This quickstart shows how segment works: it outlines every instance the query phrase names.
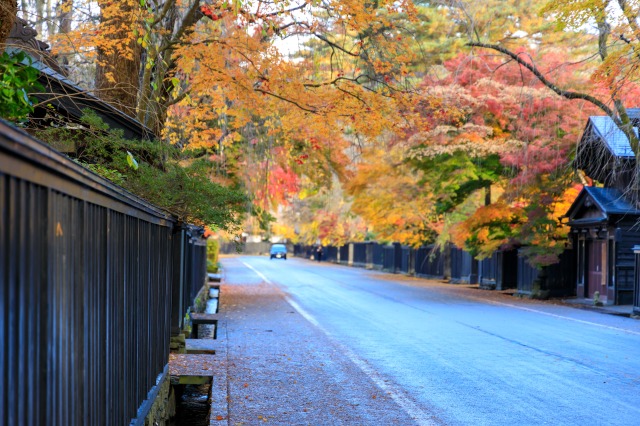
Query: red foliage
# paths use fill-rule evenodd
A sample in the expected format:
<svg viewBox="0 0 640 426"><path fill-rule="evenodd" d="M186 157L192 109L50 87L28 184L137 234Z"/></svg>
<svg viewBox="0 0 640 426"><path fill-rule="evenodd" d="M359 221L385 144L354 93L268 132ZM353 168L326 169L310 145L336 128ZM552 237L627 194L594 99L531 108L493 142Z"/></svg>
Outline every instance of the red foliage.
<svg viewBox="0 0 640 426"><path fill-rule="evenodd" d="M287 205L291 196L297 194L299 190L299 180L298 175L289 169L285 169L278 165L270 167L267 180L255 190L255 198L260 206L267 208L278 204ZM267 167L265 163L264 167Z"/></svg>

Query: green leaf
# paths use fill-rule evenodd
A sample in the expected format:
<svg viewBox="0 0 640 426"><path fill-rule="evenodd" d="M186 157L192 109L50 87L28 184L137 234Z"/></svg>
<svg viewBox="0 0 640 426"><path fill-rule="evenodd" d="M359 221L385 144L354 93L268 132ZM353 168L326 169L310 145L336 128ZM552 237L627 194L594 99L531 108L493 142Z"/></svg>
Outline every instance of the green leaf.
<svg viewBox="0 0 640 426"><path fill-rule="evenodd" d="M21 99L24 103L26 105L32 106L27 93L26 90L22 89L20 89L21 95L22 93L22 97Z"/></svg>
<svg viewBox="0 0 640 426"><path fill-rule="evenodd" d="M127 162L130 167L135 170L138 170L139 165L138 164L138 163L133 156L128 150L127 152Z"/></svg>

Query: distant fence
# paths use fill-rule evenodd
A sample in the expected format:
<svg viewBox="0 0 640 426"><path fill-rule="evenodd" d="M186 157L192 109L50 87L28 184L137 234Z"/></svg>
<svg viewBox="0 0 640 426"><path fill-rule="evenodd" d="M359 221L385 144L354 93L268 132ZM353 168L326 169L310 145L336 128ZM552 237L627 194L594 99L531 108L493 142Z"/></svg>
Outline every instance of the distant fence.
<svg viewBox="0 0 640 426"><path fill-rule="evenodd" d="M478 277L478 263L469 253L455 246L450 246L450 259L451 271L450 278L453 283L469 283L473 284L477 283Z"/></svg>
<svg viewBox="0 0 640 426"><path fill-rule="evenodd" d="M2 316L0 323L0 366L3 372L0 382L0 423L10 425L81 425L96 424L117 425L142 423L158 385L167 372L171 328L179 329L190 296L205 283L205 250L197 228L177 228L172 217L81 167L44 145L0 121L0 312ZM182 300L182 305L172 304L172 300Z"/></svg>
<svg viewBox="0 0 640 426"><path fill-rule="evenodd" d="M528 263L524 257L520 257L518 250L498 251L488 258L478 261L467 252L450 244L442 248L433 245L420 247L415 249L395 243L391 244L382 244L375 242L352 242L339 247L325 246L324 253L332 253L324 256L324 260L342 264L435 279L445 279L454 284L479 284L484 287L498 290L517 289L518 294L529 295L533 293L534 287L539 286L539 271ZM568 250L560 256L560 263L545 268L544 290L552 297L570 296L575 294L575 274L573 251ZM292 249L295 256L309 259L315 247L295 244Z"/></svg>
<svg viewBox="0 0 640 426"><path fill-rule="evenodd" d="M338 248L338 255L339 253L338 259L339 263L344 264L348 264L349 260L349 245L343 245Z"/></svg>
<svg viewBox="0 0 640 426"><path fill-rule="evenodd" d="M338 261L338 257L339 251L338 247L330 246L323 248L323 260L327 261L328 262L336 262Z"/></svg>
<svg viewBox="0 0 640 426"><path fill-rule="evenodd" d="M419 247L415 252L416 259L415 263L416 275L418 276L430 278L444 278L445 274L444 269L444 257L442 252L433 246Z"/></svg>
<svg viewBox="0 0 640 426"><path fill-rule="evenodd" d="M355 243L350 243L352 246L352 256L350 259L350 264L357 267L365 267L369 265L367 257L367 247L371 243L361 242L357 242Z"/></svg>

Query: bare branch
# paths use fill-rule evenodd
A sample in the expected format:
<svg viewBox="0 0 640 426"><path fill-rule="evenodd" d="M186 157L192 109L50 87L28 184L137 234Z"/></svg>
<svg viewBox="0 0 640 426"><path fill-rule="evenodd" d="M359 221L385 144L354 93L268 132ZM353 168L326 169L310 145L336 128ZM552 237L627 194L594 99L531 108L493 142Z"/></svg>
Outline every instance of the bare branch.
<svg viewBox="0 0 640 426"><path fill-rule="evenodd" d="M309 3L304 2L300 5L292 8L279 11L276 11L264 14L256 14L256 18L261 18L275 16L282 14L287 14L296 11L304 9L308 4Z"/></svg>

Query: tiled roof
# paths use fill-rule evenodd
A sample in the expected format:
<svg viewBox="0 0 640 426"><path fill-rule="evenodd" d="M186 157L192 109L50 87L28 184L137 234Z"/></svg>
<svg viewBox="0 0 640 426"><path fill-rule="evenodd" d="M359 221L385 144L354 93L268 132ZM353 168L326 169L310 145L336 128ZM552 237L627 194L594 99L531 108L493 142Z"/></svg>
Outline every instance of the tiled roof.
<svg viewBox="0 0 640 426"><path fill-rule="evenodd" d="M592 187L588 186L583 189L595 202L602 211L608 215L615 214L627 214L640 215L640 210L636 209L624 196L620 190L613 188Z"/></svg>
<svg viewBox="0 0 640 426"><path fill-rule="evenodd" d="M593 127L594 131L601 139L614 156L623 157L635 158L627 137L617 126L613 120L608 116L592 116L588 118L590 123ZM631 115L636 114L636 110L633 110ZM637 135L638 133L637 128L633 128Z"/></svg>
<svg viewBox="0 0 640 426"><path fill-rule="evenodd" d="M97 113L110 127L119 128L124 131L125 137L144 140L154 138L153 131L137 120L83 89L63 75L59 73L37 58L32 57L30 61L25 59L24 65L30 65L40 71L39 82L45 86L44 92L32 94L39 102L52 103L57 107L63 109L70 115L78 119L84 115L83 109L88 108ZM11 52L21 50L10 46L7 51Z"/></svg>
<svg viewBox="0 0 640 426"><path fill-rule="evenodd" d="M602 217L600 218L583 218L570 221L567 224L571 227L577 227L579 228L596 226L607 223L607 217Z"/></svg>
<svg viewBox="0 0 640 426"><path fill-rule="evenodd" d="M628 108L626 109L627 113L631 119L635 119L640 118L640 108Z"/></svg>

